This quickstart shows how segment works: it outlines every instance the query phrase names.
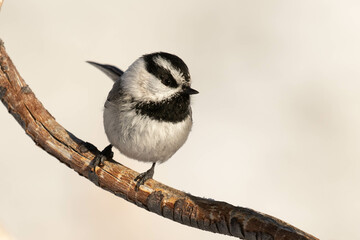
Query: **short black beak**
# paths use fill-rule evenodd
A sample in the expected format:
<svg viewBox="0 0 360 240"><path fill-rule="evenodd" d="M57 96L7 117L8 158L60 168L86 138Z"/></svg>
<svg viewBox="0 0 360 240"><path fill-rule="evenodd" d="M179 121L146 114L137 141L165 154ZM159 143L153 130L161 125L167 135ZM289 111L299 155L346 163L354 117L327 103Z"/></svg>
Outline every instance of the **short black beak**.
<svg viewBox="0 0 360 240"><path fill-rule="evenodd" d="M191 87L188 86L183 88L183 92L184 92L190 95L196 94L200 93L196 90L191 88Z"/></svg>

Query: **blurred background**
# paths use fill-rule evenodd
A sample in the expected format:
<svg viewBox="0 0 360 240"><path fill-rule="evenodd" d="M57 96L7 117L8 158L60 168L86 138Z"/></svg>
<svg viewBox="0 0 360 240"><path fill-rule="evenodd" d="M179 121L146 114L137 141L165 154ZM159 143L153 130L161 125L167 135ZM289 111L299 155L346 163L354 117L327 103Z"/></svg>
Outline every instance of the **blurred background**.
<svg viewBox="0 0 360 240"><path fill-rule="evenodd" d="M333 1L313 0L295 1L291 0L165 1L121 1L67 0L57 1L35 0L29 1L5 0L0 13L0 37L5 43L6 49L22 76L52 115L66 128L77 136L103 149L108 143L102 124L102 108L113 81L84 61L89 60L113 64L125 70L133 61L143 54L161 50L176 54L186 62L192 75L193 87L201 92L193 98L194 127L186 144L167 162L156 168L154 179L197 196L212 198L272 215L322 239L360 239L359 223L360 205L360 30L360 2L353 0ZM97 187L36 146L4 107L0 107L1 156L0 193L0 227L15 239L207 239L231 239L230 237L198 230L171 221L148 212ZM147 170L150 165L127 159L116 150L116 160L140 172Z"/></svg>

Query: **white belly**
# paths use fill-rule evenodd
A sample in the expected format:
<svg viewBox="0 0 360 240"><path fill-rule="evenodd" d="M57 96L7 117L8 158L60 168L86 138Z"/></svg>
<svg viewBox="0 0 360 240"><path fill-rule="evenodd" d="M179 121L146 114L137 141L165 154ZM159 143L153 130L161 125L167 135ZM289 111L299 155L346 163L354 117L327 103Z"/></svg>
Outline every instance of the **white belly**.
<svg viewBox="0 0 360 240"><path fill-rule="evenodd" d="M150 162L163 162L170 158L185 142L191 129L192 124L192 120L190 116L181 122L175 123L153 120L146 116L136 114L134 110L120 111L118 106L110 105L105 108L104 113L104 123L105 131L110 142L113 146L117 148L120 152L128 157L141 161Z"/></svg>

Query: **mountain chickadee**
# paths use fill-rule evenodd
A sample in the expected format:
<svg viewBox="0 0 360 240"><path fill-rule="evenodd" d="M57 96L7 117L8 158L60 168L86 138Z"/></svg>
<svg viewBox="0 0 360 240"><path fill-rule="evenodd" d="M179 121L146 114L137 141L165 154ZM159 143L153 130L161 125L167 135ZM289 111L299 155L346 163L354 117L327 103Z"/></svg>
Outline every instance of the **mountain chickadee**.
<svg viewBox="0 0 360 240"><path fill-rule="evenodd" d="M105 131L110 143L100 154L101 158L96 164L102 163L106 159L110 160L113 155L111 150L112 145L127 157L141 161L153 163L149 170L138 175L134 180L136 184L136 191L148 179L153 177L156 162L161 163L169 159L186 141L192 126L192 114L190 104L190 95L199 93L190 87L191 80L188 68L184 62L177 56L163 52L157 52L144 55L138 59L124 72L117 67L88 61L92 65L98 68L113 80L114 84L106 100L103 117Z"/></svg>

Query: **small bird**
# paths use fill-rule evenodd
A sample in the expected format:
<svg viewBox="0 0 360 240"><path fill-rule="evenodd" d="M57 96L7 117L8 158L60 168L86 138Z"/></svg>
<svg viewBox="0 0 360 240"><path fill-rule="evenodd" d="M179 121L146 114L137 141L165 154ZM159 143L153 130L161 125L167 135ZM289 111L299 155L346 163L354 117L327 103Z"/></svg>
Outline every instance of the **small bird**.
<svg viewBox="0 0 360 240"><path fill-rule="evenodd" d="M103 116L105 132L110 143L101 153L109 161L113 155L111 149L113 145L124 155L133 159L145 162L152 162L151 168L147 171L138 175L134 180L136 184L135 191L149 179L153 178L155 163L161 163L167 160L184 144L187 139L193 124L190 102L190 96L199 92L191 88L191 79L187 65L177 56L163 51L144 55L135 61L125 72L112 65L101 64L89 61L88 62L102 71L115 82L109 94L105 103Z"/></svg>

